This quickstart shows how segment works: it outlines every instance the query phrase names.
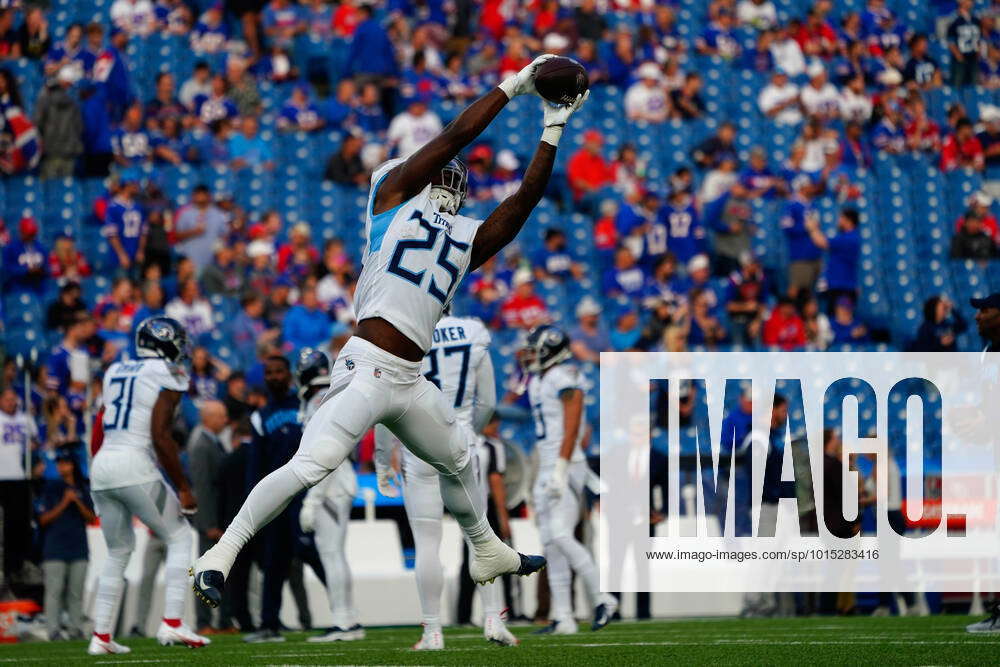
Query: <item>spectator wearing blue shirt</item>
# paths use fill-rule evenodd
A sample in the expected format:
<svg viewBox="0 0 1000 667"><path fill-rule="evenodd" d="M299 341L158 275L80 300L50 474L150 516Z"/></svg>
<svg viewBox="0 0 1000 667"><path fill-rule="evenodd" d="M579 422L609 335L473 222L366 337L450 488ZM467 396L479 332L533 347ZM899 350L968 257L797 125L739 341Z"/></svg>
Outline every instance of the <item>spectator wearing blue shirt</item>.
<svg viewBox="0 0 1000 667"><path fill-rule="evenodd" d="M270 42L284 48L290 48L293 44L295 36L304 29L303 17L298 6L287 0L271 0L262 12L261 23Z"/></svg>
<svg viewBox="0 0 1000 667"><path fill-rule="evenodd" d="M3 247L2 256L2 265L3 285L8 294L28 292L41 296L45 290L46 281L48 274L46 249L37 241L38 225L33 217L24 216L19 223L19 241L12 241Z"/></svg>
<svg viewBox="0 0 1000 667"><path fill-rule="evenodd" d="M811 180L800 175L793 184L795 194L786 205L780 224L788 243L789 271L789 279L788 292L793 298L801 292L811 292L820 276L822 250L814 241L809 231L809 225L818 224L818 213L813 207L811 202L813 186Z"/></svg>
<svg viewBox="0 0 1000 667"><path fill-rule="evenodd" d="M285 316L282 327L284 341L291 346L295 352L304 347L319 347L329 340L331 333L331 320L328 314L323 310L317 298L315 288L310 285L302 290L300 301L297 305L291 307Z"/></svg>
<svg viewBox="0 0 1000 667"><path fill-rule="evenodd" d="M739 42L733 29L733 18L731 12L724 9L719 12L715 21L711 22L695 41L695 45L698 52L703 55L717 55L727 60L731 60L739 56L740 52Z"/></svg>
<svg viewBox="0 0 1000 667"><path fill-rule="evenodd" d="M389 121L379 101L379 89L374 83L368 83L363 86L359 102L355 110L355 117L358 127L367 134L383 134L388 127Z"/></svg>
<svg viewBox="0 0 1000 667"><path fill-rule="evenodd" d="M611 350L620 352L635 349L642 333L637 311L630 304L619 308L615 318L615 324L610 334Z"/></svg>
<svg viewBox="0 0 1000 667"><path fill-rule="evenodd" d="M818 220L807 221L810 238L817 247L827 252L827 259L824 274L824 282L830 307L842 297L850 300L852 304L857 303L858 293L858 268L860 256L861 240L858 229L859 221L859 213L856 209L848 208L841 211L838 221L838 233L832 237L826 237L818 227Z"/></svg>
<svg viewBox="0 0 1000 667"><path fill-rule="evenodd" d="M634 256L628 248L621 246L615 252L613 267L608 270L604 277L603 286L605 294L612 297L619 296L625 296L637 299L643 295L646 285L646 276L641 267L637 264Z"/></svg>
<svg viewBox="0 0 1000 667"><path fill-rule="evenodd" d="M568 332L571 340L570 347L575 357L581 362L598 363L600 359L600 352L611 350L610 336L600 317L602 309L599 303L590 296L585 296L579 303L575 310L578 325Z"/></svg>
<svg viewBox="0 0 1000 667"><path fill-rule="evenodd" d="M238 109L233 101L227 97L227 83L225 77L220 74L216 74L212 78L211 84L212 90L211 95L199 94L194 97L193 104L198 120L206 126L220 120L232 120L238 116Z"/></svg>
<svg viewBox="0 0 1000 667"><path fill-rule="evenodd" d="M666 245L681 263L685 264L696 255L705 252L705 230L701 222L699 214L691 197L682 191L671 192L666 204L658 211L657 220L665 227L666 235Z"/></svg>
<svg viewBox="0 0 1000 667"><path fill-rule="evenodd" d="M103 86L105 90L112 120L117 122L122 118L126 109L135 98L128 67L124 55L129 39L128 34L117 27L113 27L110 36L110 45L103 49L97 57L92 69L91 77L93 81Z"/></svg>
<svg viewBox="0 0 1000 667"><path fill-rule="evenodd" d="M868 328L856 318L853 301L849 297L841 296L836 300L833 310L833 315L830 319L830 325L833 345L848 345L865 343L869 341Z"/></svg>
<svg viewBox="0 0 1000 667"><path fill-rule="evenodd" d="M950 84L955 87L963 87L975 85L978 68L978 63L980 50L981 32L979 18L972 13L974 2L970 0L958 0L958 10L947 30L947 39L952 58L951 79Z"/></svg>
<svg viewBox="0 0 1000 667"><path fill-rule="evenodd" d="M309 132L319 129L323 126L323 119L318 105L311 101L305 85L296 85L288 102L282 107L277 120L277 125L280 130L287 131L302 131Z"/></svg>
<svg viewBox="0 0 1000 667"><path fill-rule="evenodd" d="M232 161L232 166L237 169L260 167L270 170L274 168L274 157L270 147L258 134L258 122L255 116L247 116L242 118L240 126L240 133L232 136L229 141L229 150Z"/></svg>
<svg viewBox="0 0 1000 667"><path fill-rule="evenodd" d="M78 375L80 371L87 368L89 364L89 355L84 344L95 332L94 322L88 313L81 311L76 314L72 322L67 326L62 342L51 353L46 363L47 377L47 388L70 400L72 406L71 395L85 386L85 380Z"/></svg>
<svg viewBox="0 0 1000 667"><path fill-rule="evenodd" d="M532 259L537 280L545 280L556 279L562 281L583 277L582 269L574 260L572 256L567 250L566 235L559 229L551 228L546 230L543 247L535 252Z"/></svg>
<svg viewBox="0 0 1000 667"><path fill-rule="evenodd" d="M69 623L67 636L81 639L84 620L83 609L83 595L89 556L86 525L96 520L87 483L79 472L72 451L62 450L56 456L59 479L46 481L36 502L35 513L40 532L45 594L44 608L49 639L57 639L64 634L61 624L62 610L68 611Z"/></svg>
<svg viewBox="0 0 1000 667"><path fill-rule="evenodd" d="M106 95L103 87L88 81L80 86L81 113L83 124L83 137L84 152L81 163L81 175L87 178L102 178L107 176L113 159L111 140L111 117L108 108Z"/></svg>
<svg viewBox="0 0 1000 667"><path fill-rule="evenodd" d="M606 60L607 83L622 88L627 87L632 81L632 73L638 64L634 48L632 31L623 28L616 33L613 49Z"/></svg>
<svg viewBox="0 0 1000 667"><path fill-rule="evenodd" d="M883 117L872 131L871 138L872 145L875 150L893 154L903 153L906 149L906 138L901 114L895 105L891 103L884 103L882 107L883 111Z"/></svg>
<svg viewBox="0 0 1000 667"><path fill-rule="evenodd" d="M322 118L328 126L335 128L343 128L350 124L357 102L355 98L357 91L354 81L350 79L343 79L338 83L335 95L329 97L323 105L321 111Z"/></svg>
<svg viewBox="0 0 1000 667"><path fill-rule="evenodd" d="M110 262L119 270L128 271L143 261L147 229L144 211L134 198L138 191L138 182L129 177L122 179L117 192L108 206L102 233L108 240L111 251Z"/></svg>
<svg viewBox="0 0 1000 667"><path fill-rule="evenodd" d="M940 68L936 60L928 55L929 40L925 34L915 34L909 39L910 57L902 71L904 82L914 84L921 89L936 88L942 86L942 78Z"/></svg>
<svg viewBox="0 0 1000 667"><path fill-rule="evenodd" d="M74 83L83 79L88 73L93 63L92 55L83 48L84 29L81 23L74 23L67 28L63 41L55 43L46 56L44 64L44 70L47 77L56 77L61 71L65 70L65 75Z"/></svg>
<svg viewBox="0 0 1000 667"><path fill-rule="evenodd" d="M209 7L202 15L192 30L190 40L192 51L197 54L220 53L224 51L230 36L229 27L223 19L221 5L215 5Z"/></svg>
<svg viewBox="0 0 1000 667"><path fill-rule="evenodd" d="M127 108L123 120L118 129L112 132L111 139L112 148L115 160L122 168L137 167L149 161L152 156L153 146L150 136L143 127L143 110L141 104L135 102Z"/></svg>
<svg viewBox="0 0 1000 667"><path fill-rule="evenodd" d="M354 33L348 53L345 74L349 76L361 75L380 81L384 86L389 84L388 80L398 78L400 73L394 46L385 29L373 16L373 10L370 4L361 4L358 10L360 20Z"/></svg>

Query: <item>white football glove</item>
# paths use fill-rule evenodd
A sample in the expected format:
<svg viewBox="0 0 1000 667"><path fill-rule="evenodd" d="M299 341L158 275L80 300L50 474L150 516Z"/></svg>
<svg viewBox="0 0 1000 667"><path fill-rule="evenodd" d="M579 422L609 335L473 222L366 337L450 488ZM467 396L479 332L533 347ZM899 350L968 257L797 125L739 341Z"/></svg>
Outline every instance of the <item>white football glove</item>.
<svg viewBox="0 0 1000 667"><path fill-rule="evenodd" d="M582 106L589 97L590 90L578 95L574 102L567 105L555 105L543 100L543 123L545 128L542 135L541 140L549 143L553 146L557 146L569 117Z"/></svg>
<svg viewBox="0 0 1000 667"><path fill-rule="evenodd" d="M510 76L497 86L511 99L518 95L533 94L537 94L534 82L535 75L539 66L546 61L556 57L554 54L543 54L535 59L528 65L516 74Z"/></svg>
<svg viewBox="0 0 1000 667"><path fill-rule="evenodd" d="M568 461L560 457L557 460L551 477L547 480L544 488L546 496L553 500L557 500L566 493L568 486L567 469Z"/></svg>
<svg viewBox="0 0 1000 667"><path fill-rule="evenodd" d="M394 470L390 467L376 466L376 467L377 484L380 493L387 497L394 498L399 496L400 479Z"/></svg>
<svg viewBox="0 0 1000 667"><path fill-rule="evenodd" d="M302 532L306 533L310 533L314 532L315 528L316 509L314 503L306 503L304 502L301 508L299 518L299 522Z"/></svg>

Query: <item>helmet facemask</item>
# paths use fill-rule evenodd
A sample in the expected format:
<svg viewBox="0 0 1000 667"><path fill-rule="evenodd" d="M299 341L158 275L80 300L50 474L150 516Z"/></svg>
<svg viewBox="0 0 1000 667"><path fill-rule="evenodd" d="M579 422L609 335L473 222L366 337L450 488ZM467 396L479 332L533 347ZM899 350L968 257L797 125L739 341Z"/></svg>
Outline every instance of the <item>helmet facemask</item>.
<svg viewBox="0 0 1000 667"><path fill-rule="evenodd" d="M454 215L459 211L466 197L468 181L468 171L465 165L458 159L454 158L446 164L431 182L430 198L437 204L440 211Z"/></svg>

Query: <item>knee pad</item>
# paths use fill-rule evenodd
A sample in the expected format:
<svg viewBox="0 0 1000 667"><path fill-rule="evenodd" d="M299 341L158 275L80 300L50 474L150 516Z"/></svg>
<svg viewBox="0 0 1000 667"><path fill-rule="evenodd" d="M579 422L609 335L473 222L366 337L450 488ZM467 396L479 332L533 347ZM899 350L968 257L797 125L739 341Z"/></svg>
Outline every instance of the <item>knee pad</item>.
<svg viewBox="0 0 1000 667"><path fill-rule="evenodd" d="M307 488L314 486L326 477L335 466L331 467L332 462L328 461L321 461L310 451L303 451L301 448L292 458L288 464L297 479Z"/></svg>

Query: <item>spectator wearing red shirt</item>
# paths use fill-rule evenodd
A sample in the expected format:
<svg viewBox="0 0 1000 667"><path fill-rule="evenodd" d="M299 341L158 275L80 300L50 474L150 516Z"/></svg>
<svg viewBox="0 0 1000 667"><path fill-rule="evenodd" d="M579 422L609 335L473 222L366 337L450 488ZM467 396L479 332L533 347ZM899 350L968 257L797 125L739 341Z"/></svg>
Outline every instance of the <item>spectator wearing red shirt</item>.
<svg viewBox="0 0 1000 667"><path fill-rule="evenodd" d="M975 216L979 217L984 231L986 231L995 243L1000 243L1000 227L996 218L991 212L989 207L992 203L992 198L988 195L982 192L976 192L969 199L969 208L957 221L955 227L955 232L957 233L962 231L967 216Z"/></svg>
<svg viewBox="0 0 1000 667"><path fill-rule="evenodd" d="M279 247L277 269L282 274L294 267L310 267L316 265L319 261L319 251L310 243L311 229L308 224L300 222L293 226L289 235L289 241Z"/></svg>
<svg viewBox="0 0 1000 667"><path fill-rule="evenodd" d="M602 253L606 253L609 257L618 244L618 231L615 222L617 214L617 204L610 200L601 203L601 217L595 222L594 231L594 241L596 249Z"/></svg>
<svg viewBox="0 0 1000 667"><path fill-rule="evenodd" d="M332 26L334 31L338 36L347 37L353 36L360 19L359 13L356 0L342 0L334 13L332 17Z"/></svg>
<svg viewBox="0 0 1000 667"><path fill-rule="evenodd" d="M794 34L794 38L806 56L818 56L826 58L832 56L836 50L837 40L836 30L823 18L818 9L814 7L809 12L805 21Z"/></svg>
<svg viewBox="0 0 1000 667"><path fill-rule="evenodd" d="M794 301L786 296L779 300L778 304L765 324L763 332L763 344L770 346L777 346L784 350L792 350L804 346L806 342L806 338L804 322L796 310Z"/></svg>
<svg viewBox="0 0 1000 667"><path fill-rule="evenodd" d="M904 129L905 133L907 146L912 150L939 152L941 148L941 134L939 125L927 115L925 103L919 95L914 95L907 104L907 113L908 119Z"/></svg>
<svg viewBox="0 0 1000 667"><path fill-rule="evenodd" d="M501 308L501 316L506 327L527 329L548 321L549 317L545 302L534 292L534 281L530 269L523 268L515 272L512 282L513 288L511 296L506 300Z"/></svg>
<svg viewBox="0 0 1000 667"><path fill-rule="evenodd" d="M82 279L91 275L92 270L85 257L76 247L72 238L64 235L57 238L53 249L48 258L50 276L57 279L78 282Z"/></svg>
<svg viewBox="0 0 1000 667"><path fill-rule="evenodd" d="M569 182L575 201L580 202L586 196L612 183L614 175L611 166L601 153L604 141L603 137L597 130L589 130L584 133L583 145L570 159L567 165L567 173Z"/></svg>
<svg viewBox="0 0 1000 667"><path fill-rule="evenodd" d="M980 171L984 168L984 153L982 145L973 132L973 126L969 118L963 118L956 123L955 133L946 137L941 150L941 159L940 166L943 171L949 171L959 168L967 167Z"/></svg>

